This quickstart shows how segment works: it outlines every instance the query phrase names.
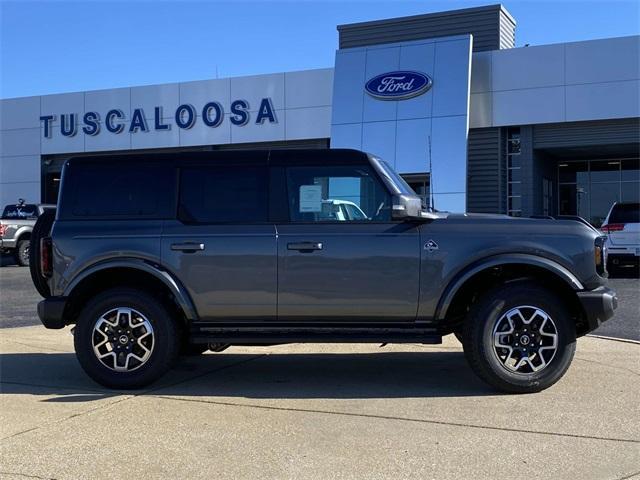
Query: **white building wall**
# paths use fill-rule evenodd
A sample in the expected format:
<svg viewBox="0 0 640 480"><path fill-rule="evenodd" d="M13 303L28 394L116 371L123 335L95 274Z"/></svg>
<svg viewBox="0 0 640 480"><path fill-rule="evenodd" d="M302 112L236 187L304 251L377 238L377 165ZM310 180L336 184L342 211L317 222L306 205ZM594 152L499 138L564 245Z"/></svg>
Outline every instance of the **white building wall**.
<svg viewBox="0 0 640 480"><path fill-rule="evenodd" d="M326 138L330 135L333 68L305 71L114 89L0 100L0 206L14 202L19 198L32 202L40 202L41 155L189 146ZM120 109L124 114L124 123L127 127L136 108L143 108L149 131L129 133L127 128L121 133L111 133L105 128L104 117L110 109ZM206 126L201 117L202 108L208 101L217 101L223 106L225 117L221 125L215 128ZM193 105L197 113L196 123L189 129L178 128L174 119L176 107L186 103ZM231 102L241 99L249 103L250 121L244 126L232 125L229 118ZM100 113L100 132L93 136L84 134L82 120L84 112L94 111ZM256 124L257 110L262 98L270 98L274 109L276 121ZM60 131L60 114L77 114L80 121L75 136L63 136ZM44 137L40 119L41 115L56 115L50 138ZM170 130L154 130L155 107L161 107L163 121L171 125Z"/></svg>
<svg viewBox="0 0 640 480"><path fill-rule="evenodd" d="M640 116L640 35L617 38L528 47L477 53L473 55L472 72L470 128L627 118Z"/></svg>

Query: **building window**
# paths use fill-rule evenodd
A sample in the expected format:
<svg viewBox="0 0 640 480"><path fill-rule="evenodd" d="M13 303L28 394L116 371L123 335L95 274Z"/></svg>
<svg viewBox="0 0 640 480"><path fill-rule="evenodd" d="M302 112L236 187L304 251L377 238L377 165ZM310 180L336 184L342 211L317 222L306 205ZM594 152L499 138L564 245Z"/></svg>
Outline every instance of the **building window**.
<svg viewBox="0 0 640 480"><path fill-rule="evenodd" d="M522 216L521 181L521 170L520 161L521 149L520 128L516 127L507 129L507 143L506 147L507 157L507 213L511 216Z"/></svg>
<svg viewBox="0 0 640 480"><path fill-rule="evenodd" d="M640 202L640 159L632 158L630 159L612 159L581 161L561 161L558 165L558 179L559 201L558 210L561 215L576 215L584 218L597 227L601 225L609 210L614 202Z"/></svg>
<svg viewBox="0 0 640 480"><path fill-rule="evenodd" d="M421 197L424 208L432 207L430 197L430 175L427 171L427 173L415 174L401 174L402 177L417 195Z"/></svg>

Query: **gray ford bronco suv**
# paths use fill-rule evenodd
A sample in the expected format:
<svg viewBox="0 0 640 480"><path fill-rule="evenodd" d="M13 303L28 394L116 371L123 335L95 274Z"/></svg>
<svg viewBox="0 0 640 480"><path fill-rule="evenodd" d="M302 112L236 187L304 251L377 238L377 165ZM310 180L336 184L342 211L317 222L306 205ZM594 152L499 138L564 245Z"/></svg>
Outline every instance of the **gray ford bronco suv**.
<svg viewBox="0 0 640 480"><path fill-rule="evenodd" d="M338 149L184 153L72 158L64 165L57 211L40 217L32 235L38 240L31 263L33 282L45 298L37 307L44 327L57 329L74 324L74 347L83 370L98 383L112 388L137 388L156 380L168 370L180 353L220 351L231 345L256 345L308 342L440 343L443 335L455 334L461 341L470 366L485 382L505 392L535 392L551 386L566 372L573 358L576 340L612 316L618 302L615 293L607 287L604 239L594 228L575 219L518 219L500 215L474 215L426 212L412 189L384 161L362 152Z"/></svg>

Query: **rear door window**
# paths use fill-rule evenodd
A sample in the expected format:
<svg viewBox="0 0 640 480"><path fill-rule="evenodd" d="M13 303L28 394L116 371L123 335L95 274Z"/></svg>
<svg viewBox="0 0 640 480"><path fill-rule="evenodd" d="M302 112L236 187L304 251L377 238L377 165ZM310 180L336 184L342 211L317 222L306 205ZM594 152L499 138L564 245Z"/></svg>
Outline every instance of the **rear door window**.
<svg viewBox="0 0 640 480"><path fill-rule="evenodd" d="M182 168L180 174L180 190L178 214L181 221L191 224L203 224L234 223L241 224L264 223L268 222L268 167L255 167L249 166L237 167L203 166Z"/></svg>

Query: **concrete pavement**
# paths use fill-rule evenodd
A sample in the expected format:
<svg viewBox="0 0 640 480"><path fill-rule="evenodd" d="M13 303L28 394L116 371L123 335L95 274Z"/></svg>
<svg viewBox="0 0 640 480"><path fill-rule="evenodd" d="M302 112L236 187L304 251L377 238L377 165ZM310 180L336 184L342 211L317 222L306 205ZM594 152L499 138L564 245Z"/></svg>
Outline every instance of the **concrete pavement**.
<svg viewBox="0 0 640 480"><path fill-rule="evenodd" d="M184 359L161 382L142 392L110 392L91 382L81 370L72 351L70 331L47 331L40 327L0 329L0 477L5 478L213 478L481 478L555 478L612 479L640 477L640 344L590 338L579 339L577 355L567 375L557 385L539 394L515 396L495 394L469 371L457 340L448 336L443 346L391 345L381 349L374 345L297 345L251 348L234 347L222 353Z"/></svg>

